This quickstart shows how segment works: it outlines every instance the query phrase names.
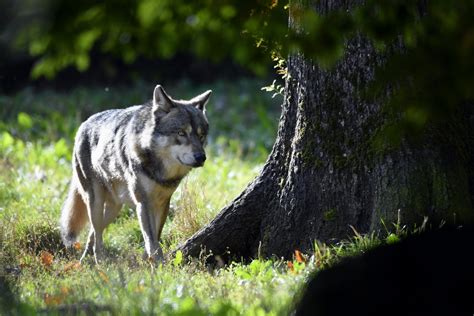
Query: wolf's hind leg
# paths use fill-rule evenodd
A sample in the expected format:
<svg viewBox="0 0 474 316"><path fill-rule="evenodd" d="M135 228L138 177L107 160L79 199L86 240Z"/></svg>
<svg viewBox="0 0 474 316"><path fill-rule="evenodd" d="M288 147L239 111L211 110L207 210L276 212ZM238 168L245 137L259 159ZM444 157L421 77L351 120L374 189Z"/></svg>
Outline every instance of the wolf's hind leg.
<svg viewBox="0 0 474 316"><path fill-rule="evenodd" d="M84 251L80 259L81 264L85 258L89 253L93 253L94 239L94 231L92 227L91 227L87 238L87 242L86 242Z"/></svg>
<svg viewBox="0 0 474 316"><path fill-rule="evenodd" d="M120 210L122 205L114 202L112 200L106 199L103 216L103 225L104 229L116 218ZM95 242L94 234L94 230L92 226L91 227L88 236L86 245L81 259L81 263L89 253L93 253L93 249Z"/></svg>
<svg viewBox="0 0 474 316"><path fill-rule="evenodd" d="M95 260L97 265L103 256L103 241L102 237L103 231L105 227L104 222L104 191L102 187L97 184L93 184L92 192L88 192L87 204L88 212L89 217L91 225L91 230L89 234L89 238L87 248L86 246L86 251L91 242L93 246Z"/></svg>
<svg viewBox="0 0 474 316"><path fill-rule="evenodd" d="M117 217L123 205L115 202L110 198L106 198L104 212L104 218L103 223L105 228L114 221Z"/></svg>

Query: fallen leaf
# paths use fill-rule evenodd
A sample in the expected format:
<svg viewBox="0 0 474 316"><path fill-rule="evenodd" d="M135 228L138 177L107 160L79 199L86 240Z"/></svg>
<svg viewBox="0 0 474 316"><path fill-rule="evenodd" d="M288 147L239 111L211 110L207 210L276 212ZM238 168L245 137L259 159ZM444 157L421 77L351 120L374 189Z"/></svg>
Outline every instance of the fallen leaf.
<svg viewBox="0 0 474 316"><path fill-rule="evenodd" d="M41 262L44 266L49 267L52 265L54 257L52 254L46 251L41 251L40 255L41 261Z"/></svg>
<svg viewBox="0 0 474 316"><path fill-rule="evenodd" d="M298 263L306 263L306 260L303 255L299 250L295 250L295 258Z"/></svg>
<svg viewBox="0 0 474 316"><path fill-rule="evenodd" d="M289 261L288 260L287 265L288 267L291 272L294 272L294 267L293 262Z"/></svg>
<svg viewBox="0 0 474 316"><path fill-rule="evenodd" d="M80 242L77 241L73 243L73 248L76 250L81 250L82 246Z"/></svg>

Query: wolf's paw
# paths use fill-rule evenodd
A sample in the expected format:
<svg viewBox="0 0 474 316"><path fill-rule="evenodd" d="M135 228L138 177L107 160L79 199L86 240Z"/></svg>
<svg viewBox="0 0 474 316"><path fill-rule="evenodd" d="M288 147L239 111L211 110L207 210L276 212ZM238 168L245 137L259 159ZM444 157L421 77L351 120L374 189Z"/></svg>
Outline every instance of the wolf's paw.
<svg viewBox="0 0 474 316"><path fill-rule="evenodd" d="M82 266L87 266L91 267L95 265L97 265L96 264L95 260L93 256L82 256L79 261L79 264Z"/></svg>
<svg viewBox="0 0 474 316"><path fill-rule="evenodd" d="M150 255L146 252L144 252L143 256L143 260L149 262L153 264L165 263L165 259L163 255L163 253L161 249L159 249L152 254Z"/></svg>
<svg viewBox="0 0 474 316"><path fill-rule="evenodd" d="M99 254L97 252L94 256L95 263L96 265L100 265L101 262L102 264L105 260L105 256L103 254Z"/></svg>
<svg viewBox="0 0 474 316"><path fill-rule="evenodd" d="M104 251L94 251L94 253L90 255L89 254L87 250L85 250L80 259L80 262L81 264L86 263L92 263L98 265L103 262L104 262L106 258L103 252Z"/></svg>

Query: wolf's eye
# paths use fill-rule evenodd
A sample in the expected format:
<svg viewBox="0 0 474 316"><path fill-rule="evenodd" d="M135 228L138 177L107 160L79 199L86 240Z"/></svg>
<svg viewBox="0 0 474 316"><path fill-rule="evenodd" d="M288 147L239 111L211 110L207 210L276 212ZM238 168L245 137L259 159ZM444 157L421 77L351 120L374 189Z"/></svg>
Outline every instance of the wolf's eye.
<svg viewBox="0 0 474 316"><path fill-rule="evenodd" d="M178 132L178 135L181 136L185 136L185 132L182 130Z"/></svg>

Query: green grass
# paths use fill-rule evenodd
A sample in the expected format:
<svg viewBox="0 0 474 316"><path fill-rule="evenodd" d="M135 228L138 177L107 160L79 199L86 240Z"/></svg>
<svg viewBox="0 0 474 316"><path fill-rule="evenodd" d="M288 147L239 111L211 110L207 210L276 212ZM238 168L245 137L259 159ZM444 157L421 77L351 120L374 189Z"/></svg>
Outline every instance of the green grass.
<svg viewBox="0 0 474 316"><path fill-rule="evenodd" d="M86 264L76 265L81 250L66 251L61 244L57 227L60 209L65 196L70 174L70 158L75 130L88 115L106 108L122 107L143 102L151 95L152 86L138 82L135 86L125 88L77 89L64 94L52 91L36 92L25 89L14 96L0 96L0 289L2 296L0 303L13 314L60 313L79 309L84 314L88 309L112 314L245 315L285 315L289 313L302 285L311 273L332 264L341 257L358 253L383 242L375 236L357 236L352 240L332 246L316 244L314 253L305 255L304 260L296 259L290 263L275 259L256 259L249 264L235 262L223 267L211 267L204 264L206 258L197 258L187 262L178 256L166 264L153 267L141 258L143 251L142 239L136 216L132 210L124 208L119 218L105 231L105 244L109 259L99 267ZM214 91L208 110L210 123L209 158L204 168L193 171L182 183L172 199L170 215L165 225L162 241L165 252L169 252L208 222L256 176L263 165L275 137L279 111L279 100L274 100L259 90L263 82L241 80L236 82L221 82L197 88L185 82L172 87L166 87L170 94L185 98L212 87Z"/></svg>

